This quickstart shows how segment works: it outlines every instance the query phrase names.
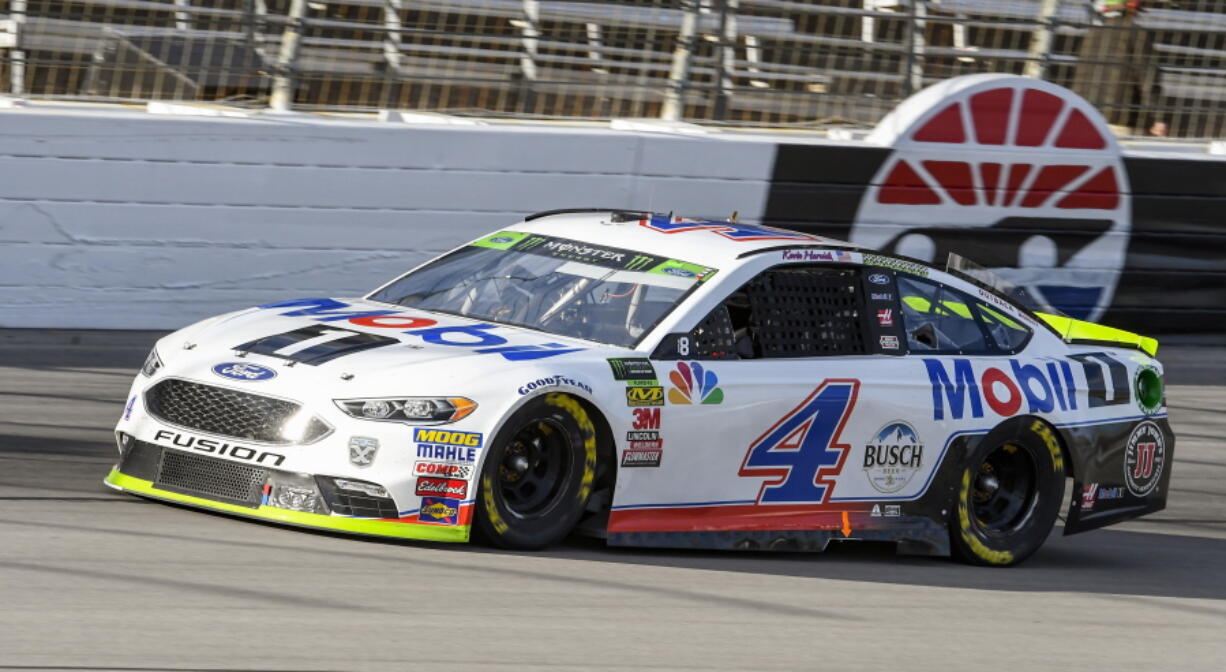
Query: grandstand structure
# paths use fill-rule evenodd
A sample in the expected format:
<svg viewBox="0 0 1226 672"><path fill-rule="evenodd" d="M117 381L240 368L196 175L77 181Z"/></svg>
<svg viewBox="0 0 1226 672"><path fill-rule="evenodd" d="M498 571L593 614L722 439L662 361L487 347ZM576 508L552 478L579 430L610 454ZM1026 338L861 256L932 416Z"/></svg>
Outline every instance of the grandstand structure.
<svg viewBox="0 0 1226 672"><path fill-rule="evenodd" d="M642 117L736 125L871 125L909 94L933 82L965 73L1002 72L1041 77L1072 88L1096 104L1124 133L1219 138L1226 130L1226 0L1145 3L1137 15L1105 16L1091 0L318 0L0 0L0 90L14 96L122 101L169 100L211 101L251 107L365 111L401 109L493 116L596 119Z"/></svg>

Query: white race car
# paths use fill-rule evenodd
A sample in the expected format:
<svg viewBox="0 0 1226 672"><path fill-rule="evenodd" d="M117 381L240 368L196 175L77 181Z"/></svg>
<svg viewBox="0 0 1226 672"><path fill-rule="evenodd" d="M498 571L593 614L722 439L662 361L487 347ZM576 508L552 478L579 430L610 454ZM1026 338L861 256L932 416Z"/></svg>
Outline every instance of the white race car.
<svg viewBox="0 0 1226 672"><path fill-rule="evenodd" d="M641 212L591 210L543 213L436 258L360 299L309 298L276 302L206 320L160 339L136 380L116 429L120 458L105 483L127 492L233 514L307 527L410 539L467 541L473 533L501 547L546 547L575 530L605 536L610 545L692 548L822 550L833 540L895 541L901 552L956 555L983 564L1014 565L1041 546L1065 501L1066 476L1075 480L1066 535L1157 511L1165 506L1174 440L1166 416L1156 341L1125 332L1032 310L971 276L805 234L733 222L699 221Z"/></svg>

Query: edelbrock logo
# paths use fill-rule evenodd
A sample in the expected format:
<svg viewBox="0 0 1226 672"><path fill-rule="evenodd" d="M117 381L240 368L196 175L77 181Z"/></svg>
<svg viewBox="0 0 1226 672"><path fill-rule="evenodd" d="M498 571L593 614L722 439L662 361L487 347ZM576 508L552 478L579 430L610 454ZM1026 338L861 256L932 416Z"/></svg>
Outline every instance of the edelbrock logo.
<svg viewBox="0 0 1226 672"><path fill-rule="evenodd" d="M222 377L245 382L252 382L273 379L277 374L273 369L256 364L240 363L229 362L216 365L211 369L215 374Z"/></svg>

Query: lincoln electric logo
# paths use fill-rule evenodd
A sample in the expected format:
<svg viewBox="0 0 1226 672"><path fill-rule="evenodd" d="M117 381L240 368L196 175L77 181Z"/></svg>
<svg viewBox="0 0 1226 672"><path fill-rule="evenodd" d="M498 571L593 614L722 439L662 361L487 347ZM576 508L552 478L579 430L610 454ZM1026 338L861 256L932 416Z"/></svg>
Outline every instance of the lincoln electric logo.
<svg viewBox="0 0 1226 672"><path fill-rule="evenodd" d="M1131 221L1128 178L1118 146L1106 123L1093 107L1070 91L1048 82L1007 75L975 75L947 80L908 99L878 125L868 141L895 149L879 168L861 201L850 237L852 242L944 265L950 252L961 254L1025 289L1040 302L1076 318L1097 320L1111 302L1124 261Z"/></svg>

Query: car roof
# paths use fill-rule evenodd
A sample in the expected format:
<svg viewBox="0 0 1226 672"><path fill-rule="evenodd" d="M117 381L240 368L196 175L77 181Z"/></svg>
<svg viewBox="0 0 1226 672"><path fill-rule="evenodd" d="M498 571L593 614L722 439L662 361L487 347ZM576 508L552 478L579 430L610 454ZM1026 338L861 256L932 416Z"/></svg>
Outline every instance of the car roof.
<svg viewBox="0 0 1226 672"><path fill-rule="evenodd" d="M511 229L598 245L648 253L725 270L740 265L738 258L755 251L794 246L863 249L848 242L804 233L742 222L691 219L669 214L609 209L551 211L529 216Z"/></svg>

